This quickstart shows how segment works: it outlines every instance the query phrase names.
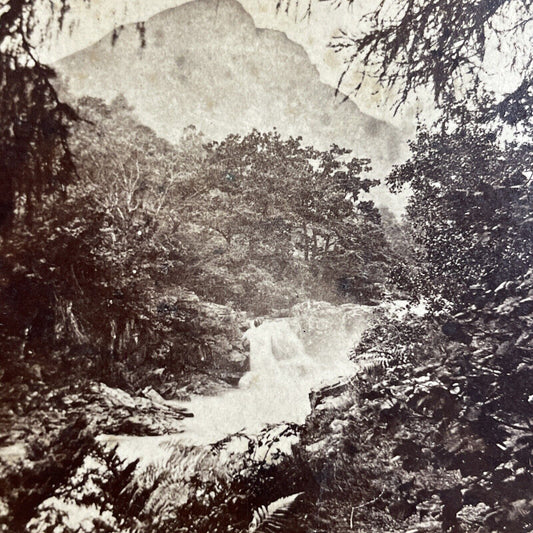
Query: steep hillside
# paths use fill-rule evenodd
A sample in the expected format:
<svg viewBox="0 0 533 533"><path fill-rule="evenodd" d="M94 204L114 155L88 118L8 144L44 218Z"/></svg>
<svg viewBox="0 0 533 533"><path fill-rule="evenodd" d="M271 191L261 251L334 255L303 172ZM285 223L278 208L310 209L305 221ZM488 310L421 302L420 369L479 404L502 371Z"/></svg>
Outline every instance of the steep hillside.
<svg viewBox="0 0 533 533"><path fill-rule="evenodd" d="M398 132L389 125L363 114L354 103L335 96L333 88L320 82L318 71L311 63L303 48L291 41L281 32L256 28L252 19L236 0L199 0L158 14L146 22L146 47L140 47L140 35L134 24L124 28L115 44L110 35L88 48L62 60L55 66L68 80L72 92L77 96L85 94L109 99L121 92L134 107L141 121L169 140L177 141L186 125L194 124L209 137L219 139L230 133L245 133L254 128L264 131L277 127L282 135L303 135L304 141L322 149L334 143L354 149L356 155L372 157L375 170L387 169L399 157L403 147Z"/></svg>

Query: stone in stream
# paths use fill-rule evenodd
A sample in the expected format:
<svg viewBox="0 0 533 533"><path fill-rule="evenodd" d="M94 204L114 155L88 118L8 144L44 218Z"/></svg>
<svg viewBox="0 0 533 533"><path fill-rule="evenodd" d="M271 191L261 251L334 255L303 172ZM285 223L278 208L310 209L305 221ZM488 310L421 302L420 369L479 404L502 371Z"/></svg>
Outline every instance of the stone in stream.
<svg viewBox="0 0 533 533"><path fill-rule="evenodd" d="M178 431L180 422L183 418L194 416L191 412L171 401L166 400L152 388L148 387L141 392L142 396L133 396L123 390L110 387L102 383L93 383L90 388L91 395L84 399L84 410L91 421L91 425L97 429L98 433L139 435L162 435ZM69 403L69 396L64 399Z"/></svg>
<svg viewBox="0 0 533 533"><path fill-rule="evenodd" d="M166 400L156 391L150 386L148 386L141 391L142 396L143 396L148 399L153 401L154 403L158 403L163 405L166 404Z"/></svg>

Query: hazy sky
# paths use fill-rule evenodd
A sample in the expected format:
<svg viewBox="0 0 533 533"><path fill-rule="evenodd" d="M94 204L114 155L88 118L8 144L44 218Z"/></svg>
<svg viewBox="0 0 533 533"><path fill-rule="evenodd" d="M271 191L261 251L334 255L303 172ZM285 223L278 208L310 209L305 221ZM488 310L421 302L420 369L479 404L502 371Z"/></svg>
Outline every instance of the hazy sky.
<svg viewBox="0 0 533 533"><path fill-rule="evenodd" d="M285 32L289 38L304 47L312 62L318 68L322 81L330 85L335 86L343 70L342 59L329 48L328 44L340 28L352 28L360 26L361 10L345 6L335 9L328 3L314 1L313 6L313 13L310 19L306 18L302 8L297 12L293 1L290 13L281 12L276 14L276 0L238 0L253 18L257 27L267 28ZM190 0L90 0L90 4L83 0L71 0L71 8L66 25L75 24L72 32L64 31L41 47L41 57L47 61L53 61L91 44L110 32L114 27L122 24L144 20L165 9L180 5ZM412 134L414 125L415 105L408 106L397 116L392 115L384 91L376 87L368 87L354 99L361 110L377 118L386 120L401 128L407 134ZM374 0L366 0L357 5L365 4L367 11L371 6Z"/></svg>

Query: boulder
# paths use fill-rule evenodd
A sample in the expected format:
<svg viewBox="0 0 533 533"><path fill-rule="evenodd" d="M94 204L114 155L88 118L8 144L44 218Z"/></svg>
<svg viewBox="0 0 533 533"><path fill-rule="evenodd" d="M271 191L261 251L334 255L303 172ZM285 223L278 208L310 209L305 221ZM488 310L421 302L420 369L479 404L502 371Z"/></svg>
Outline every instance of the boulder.
<svg viewBox="0 0 533 533"><path fill-rule="evenodd" d="M141 394L146 398L156 403L165 404L166 400L156 391L150 386L147 387L141 391Z"/></svg>
<svg viewBox="0 0 533 533"><path fill-rule="evenodd" d="M116 388L112 388L102 383L95 383L90 385L90 391L94 394L98 395L103 402L112 407L125 407L131 409L136 409L136 403L131 395L121 389Z"/></svg>
<svg viewBox="0 0 533 533"><path fill-rule="evenodd" d="M322 403L328 398L337 397L348 389L350 382L349 378L345 378L324 386L318 389L315 389L310 392L309 396L311 407L313 410Z"/></svg>
<svg viewBox="0 0 533 533"><path fill-rule="evenodd" d="M238 350L234 348L226 352L221 355L219 362L219 367L224 370L241 374L249 370L249 354L243 351Z"/></svg>

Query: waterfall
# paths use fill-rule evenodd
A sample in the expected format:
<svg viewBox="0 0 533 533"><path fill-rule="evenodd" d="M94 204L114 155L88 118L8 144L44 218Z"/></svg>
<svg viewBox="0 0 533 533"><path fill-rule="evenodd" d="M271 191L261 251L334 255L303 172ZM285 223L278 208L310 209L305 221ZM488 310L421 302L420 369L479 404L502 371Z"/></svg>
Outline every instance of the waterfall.
<svg viewBox="0 0 533 533"><path fill-rule="evenodd" d="M365 326L367 314L362 307L348 309L334 308L335 312L328 310L315 318L319 327L312 325L309 316L266 320L259 326L251 326L245 335L250 345L250 371L241 378L238 388L214 397L195 397L188 406L195 416L185 421L185 436L194 444L212 442L237 431L257 432L267 424L286 422L302 423L310 410L309 391L323 382L349 373L352 367L346 353Z"/></svg>
<svg viewBox="0 0 533 533"><path fill-rule="evenodd" d="M264 322L261 326L250 328L244 336L249 340L250 348L250 371L242 377L238 387L242 388L259 387L282 388L287 384L294 385L294 380L305 379L314 368L314 362L307 354L303 343L286 318Z"/></svg>

